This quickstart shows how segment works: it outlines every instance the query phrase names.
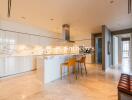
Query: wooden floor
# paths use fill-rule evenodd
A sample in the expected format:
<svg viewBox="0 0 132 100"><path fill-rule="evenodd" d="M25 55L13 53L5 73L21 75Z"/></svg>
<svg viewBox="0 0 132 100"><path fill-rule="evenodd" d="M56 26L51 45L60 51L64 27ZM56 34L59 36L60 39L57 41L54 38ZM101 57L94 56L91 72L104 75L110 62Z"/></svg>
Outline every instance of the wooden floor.
<svg viewBox="0 0 132 100"><path fill-rule="evenodd" d="M119 79L120 73L120 72L118 69L119 68L113 68L113 67L105 72L104 73L101 69L101 65L88 64L87 67L88 71L88 75L79 76L79 79L75 81L73 77L70 83L65 76L63 80L57 80L51 83L46 85L42 85L42 83L38 80L37 75L37 71L27 73L12 77L1 79L0 80L0 100L117 100L117 84ZM116 69L117 70L119 71L117 73Z"/></svg>

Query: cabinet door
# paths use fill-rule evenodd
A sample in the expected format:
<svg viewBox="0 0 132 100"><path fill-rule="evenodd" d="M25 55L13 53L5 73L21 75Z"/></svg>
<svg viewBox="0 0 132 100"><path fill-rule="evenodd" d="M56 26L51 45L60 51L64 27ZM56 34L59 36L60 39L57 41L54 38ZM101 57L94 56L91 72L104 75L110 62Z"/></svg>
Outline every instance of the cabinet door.
<svg viewBox="0 0 132 100"><path fill-rule="evenodd" d="M30 39L30 45L33 46L39 45L39 38L36 36L30 35L29 41Z"/></svg>
<svg viewBox="0 0 132 100"><path fill-rule="evenodd" d="M15 57L6 57L5 60L5 74L7 75L11 75L16 74L15 63Z"/></svg>
<svg viewBox="0 0 132 100"><path fill-rule="evenodd" d="M40 37L39 40L39 44L42 46L47 46L49 42L49 39L48 38Z"/></svg>
<svg viewBox="0 0 132 100"><path fill-rule="evenodd" d="M6 76L5 75L5 58L4 57L0 57L0 77Z"/></svg>
<svg viewBox="0 0 132 100"><path fill-rule="evenodd" d="M32 57L30 56L28 57L24 57L24 67L23 71L28 71L33 70L32 63Z"/></svg>
<svg viewBox="0 0 132 100"><path fill-rule="evenodd" d="M30 70L29 67L30 66L29 63L30 63L28 57L23 57L24 61L23 71L29 71Z"/></svg>
<svg viewBox="0 0 132 100"><path fill-rule="evenodd" d="M24 71L23 70L24 62L23 57L17 56L16 59L15 67L16 71L16 73L20 73Z"/></svg>
<svg viewBox="0 0 132 100"><path fill-rule="evenodd" d="M30 43L29 39L29 35L19 34L17 38L18 40L18 42L16 42L20 45L24 45L23 44L25 45L29 45Z"/></svg>
<svg viewBox="0 0 132 100"><path fill-rule="evenodd" d="M17 34L10 32L6 32L6 42L7 46L6 44L6 50L8 54L12 54L15 53L16 47L17 38Z"/></svg>
<svg viewBox="0 0 132 100"><path fill-rule="evenodd" d="M0 31L0 54L3 54L5 52L6 44L6 33L2 31Z"/></svg>
<svg viewBox="0 0 132 100"><path fill-rule="evenodd" d="M24 65L25 67L24 61L24 57L19 57L19 64L18 62L19 71L18 72L20 73L25 71L23 71L24 69Z"/></svg>

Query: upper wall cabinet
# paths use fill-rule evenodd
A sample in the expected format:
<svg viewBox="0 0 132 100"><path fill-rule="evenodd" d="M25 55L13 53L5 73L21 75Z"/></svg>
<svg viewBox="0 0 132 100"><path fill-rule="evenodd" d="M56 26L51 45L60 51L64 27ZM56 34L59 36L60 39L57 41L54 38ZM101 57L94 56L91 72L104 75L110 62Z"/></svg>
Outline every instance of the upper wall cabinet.
<svg viewBox="0 0 132 100"><path fill-rule="evenodd" d="M4 57L0 57L0 77L4 76L5 72L5 61Z"/></svg>
<svg viewBox="0 0 132 100"><path fill-rule="evenodd" d="M6 32L6 49L9 54L13 54L15 52L18 39L17 38L17 34L15 33L10 32Z"/></svg>
<svg viewBox="0 0 132 100"><path fill-rule="evenodd" d="M15 62L15 57L5 57L5 76L9 75L16 74L16 68L15 64L16 60Z"/></svg>
<svg viewBox="0 0 132 100"><path fill-rule="evenodd" d="M0 54L3 54L4 50L6 46L6 33L5 33L2 31L0 31Z"/></svg>
<svg viewBox="0 0 132 100"><path fill-rule="evenodd" d="M43 46L46 46L51 44L51 39L49 38L39 37L39 44Z"/></svg>
<svg viewBox="0 0 132 100"><path fill-rule="evenodd" d="M29 37L30 45L35 46L35 45L39 45L39 37L37 36L30 35Z"/></svg>
<svg viewBox="0 0 132 100"><path fill-rule="evenodd" d="M12 54L14 52L16 48L17 36L15 33L10 32L0 31L0 54Z"/></svg>
<svg viewBox="0 0 132 100"><path fill-rule="evenodd" d="M29 39L30 41L30 36L25 34L18 34L17 37L18 35L17 40L18 38L18 43L16 44L21 45L29 45L30 43Z"/></svg>

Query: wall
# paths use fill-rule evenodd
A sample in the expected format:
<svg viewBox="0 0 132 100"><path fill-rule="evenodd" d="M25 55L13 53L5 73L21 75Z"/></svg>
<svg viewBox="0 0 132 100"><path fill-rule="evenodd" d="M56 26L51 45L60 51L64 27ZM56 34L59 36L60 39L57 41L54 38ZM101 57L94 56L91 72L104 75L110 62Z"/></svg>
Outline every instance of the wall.
<svg viewBox="0 0 132 100"><path fill-rule="evenodd" d="M121 38L122 37L118 36L118 63L121 64L122 64L122 43Z"/></svg>
<svg viewBox="0 0 132 100"><path fill-rule="evenodd" d="M114 36L113 39L113 65L117 65L118 63L118 37Z"/></svg>
<svg viewBox="0 0 132 100"><path fill-rule="evenodd" d="M132 33L129 34L131 34L130 37L130 65L132 65Z"/></svg>
<svg viewBox="0 0 132 100"><path fill-rule="evenodd" d="M111 42L112 38L111 32L104 24L102 27L102 69L105 70L109 67L111 66L112 62L112 46L113 48L112 44L112 40ZM110 54L108 54L108 42L110 42L111 47Z"/></svg>
<svg viewBox="0 0 132 100"><path fill-rule="evenodd" d="M94 33L92 34L91 35L91 46L95 48L96 49L96 42L95 44L96 38L101 37L102 39L102 33ZM96 52L92 55L91 60L91 62L94 63L96 63ZM96 51L97 50L95 50L95 51Z"/></svg>
<svg viewBox="0 0 132 100"><path fill-rule="evenodd" d="M91 34L90 33L88 34L80 34L72 36L72 38L71 39L75 41L75 45L79 46L83 46L92 47L91 42ZM86 63L92 63L92 56L91 55L87 55L86 58Z"/></svg>

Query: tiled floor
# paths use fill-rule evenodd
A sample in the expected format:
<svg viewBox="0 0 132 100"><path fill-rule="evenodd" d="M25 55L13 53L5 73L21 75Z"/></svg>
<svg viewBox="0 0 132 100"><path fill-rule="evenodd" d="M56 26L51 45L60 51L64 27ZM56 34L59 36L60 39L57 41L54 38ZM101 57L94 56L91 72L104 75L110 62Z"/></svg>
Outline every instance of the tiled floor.
<svg viewBox="0 0 132 100"><path fill-rule="evenodd" d="M87 67L88 73L87 77L86 75L81 76L80 75L78 80L75 80L73 77L70 83L67 79L67 78L62 79L64 80L57 80L51 83L46 85L42 85L40 81L38 80L36 71L28 73L22 74L21 75L3 79L0 80L0 100L117 100L117 85L120 74L118 71L118 73L112 69L108 70L107 72L103 72L100 65L88 64Z"/></svg>

